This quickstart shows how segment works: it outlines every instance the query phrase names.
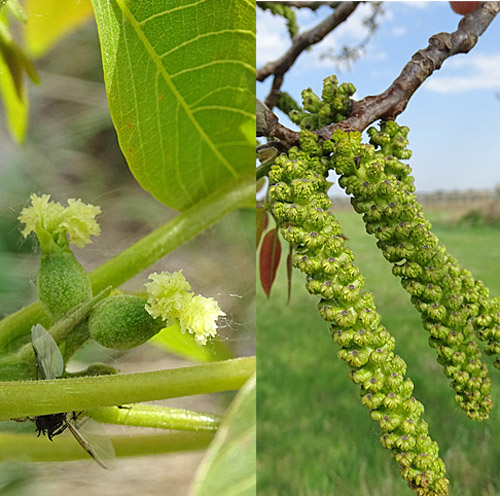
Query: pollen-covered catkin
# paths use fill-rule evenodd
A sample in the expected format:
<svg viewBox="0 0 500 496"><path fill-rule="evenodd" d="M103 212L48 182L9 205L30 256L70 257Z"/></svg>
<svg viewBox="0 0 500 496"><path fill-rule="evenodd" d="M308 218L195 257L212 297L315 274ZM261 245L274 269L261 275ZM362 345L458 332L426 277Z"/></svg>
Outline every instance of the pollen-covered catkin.
<svg viewBox="0 0 500 496"><path fill-rule="evenodd" d="M337 355L352 367L349 376L361 389L362 402L370 409L372 419L378 422L383 432L381 439L383 446L391 451L400 466L401 475L419 496L443 496L448 494L444 463L439 457L437 444L429 437L427 424L421 417L425 407L412 396L413 383L406 375L406 365L403 359L394 353L395 339L381 324L381 317L376 311L372 294L363 290L364 280L354 262L353 253L345 247L340 227L332 214L327 211L331 204L326 192L329 186L325 176L330 162L322 156L331 149L331 142L326 142L323 151L312 133L301 132L300 149L292 148L287 156L278 157L269 174L272 211L281 229L282 236L295 248L293 264L308 276L306 286L310 293L321 296L319 310L323 318L331 323L331 335L341 348Z"/></svg>
<svg viewBox="0 0 500 496"><path fill-rule="evenodd" d="M430 334L429 343L437 352L438 360L456 393L455 399L470 418L480 421L487 418L492 407L491 394L491 384L486 364L482 362L481 352L474 338L474 322L479 313L482 303L488 301L488 291L480 281L475 281L470 272L462 268L431 231L431 224L423 217L422 208L415 195L410 166L400 161L410 158L411 152L406 148L408 127L399 127L394 121L381 124L380 131L374 127L369 128L370 144L361 144L361 134L357 132L346 133L340 130L334 132L330 162L333 169L340 175L339 183L352 197L351 202L355 210L363 216L367 232L376 236L378 246L387 260L393 264L393 274L401 279L402 285L411 296L411 301L422 317L424 327Z"/></svg>

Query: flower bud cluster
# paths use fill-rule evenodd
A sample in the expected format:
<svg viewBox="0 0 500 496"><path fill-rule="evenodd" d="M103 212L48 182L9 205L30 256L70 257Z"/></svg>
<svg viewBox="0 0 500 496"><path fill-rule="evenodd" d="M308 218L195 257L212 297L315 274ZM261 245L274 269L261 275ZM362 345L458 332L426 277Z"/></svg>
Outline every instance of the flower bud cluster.
<svg viewBox="0 0 500 496"><path fill-rule="evenodd" d="M351 367L349 376L361 389L362 402L370 409L372 419L378 422L383 432L381 439L382 445L390 450L400 465L401 475L420 496L448 495L444 464L438 455L438 445L429 437L427 424L421 417L425 407L412 396L414 384L406 375L406 365L403 359L394 353L395 340L381 324L381 317L376 311L372 294L363 290L364 279L354 261L353 253L344 244L340 227L333 215L327 211L331 204L326 192L329 185L325 178L329 165L322 156L328 149L321 149L312 133L302 131L300 142L301 149L292 148L287 156L278 157L269 174L272 211L280 227L283 236L295 249L293 264L308 276L306 286L310 293L320 296L319 311L323 318L331 323L331 335L341 348L337 355Z"/></svg>
<svg viewBox="0 0 500 496"><path fill-rule="evenodd" d="M400 278L403 286L411 296L412 303L421 314L425 328L430 334L429 343L437 352L438 360L456 393L455 399L470 418L480 421L486 419L492 407L491 394L491 384L486 364L482 362L480 350L474 338L474 323L482 306L488 302L488 292L480 281L475 281L470 272L462 268L431 231L431 224L423 217L422 208L415 196L410 166L400 161L411 157L411 152L406 149L408 128L399 126L393 122L382 123L379 130L373 127L367 130L371 144L362 144L360 133L355 132L347 134L339 130L333 134L334 149L331 155L331 166L341 175L339 183L352 197L352 205L357 212L363 215L367 232L376 236L378 245L387 260L393 264L393 274ZM492 335L497 331L488 328Z"/></svg>
<svg viewBox="0 0 500 496"><path fill-rule="evenodd" d="M316 95L311 88L306 89L302 91L303 105L304 111L292 110L289 115L291 120L305 130L313 130L318 129L332 123L340 122L346 118L349 113L350 105L350 97L355 94L356 89L352 83L343 83L339 85L336 76L332 75L324 79L323 85L323 89L321 98Z"/></svg>

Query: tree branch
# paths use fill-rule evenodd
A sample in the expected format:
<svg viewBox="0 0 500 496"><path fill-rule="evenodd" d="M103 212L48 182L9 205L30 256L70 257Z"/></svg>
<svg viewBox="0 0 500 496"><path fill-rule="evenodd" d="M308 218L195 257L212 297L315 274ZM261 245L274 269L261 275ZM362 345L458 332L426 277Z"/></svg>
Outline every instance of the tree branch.
<svg viewBox="0 0 500 496"><path fill-rule="evenodd" d="M263 67L257 71L257 80L262 82L271 75L284 75L302 52L308 47L319 42L340 24L346 20L354 11L360 2L348 2L342 2L335 10L332 14L316 26L294 37L291 48L279 59L273 62L269 62Z"/></svg>
<svg viewBox="0 0 500 496"><path fill-rule="evenodd" d="M299 9L302 8L307 8L312 10L316 10L322 6L327 6L332 8L336 8L343 2L339 1L304 1L301 0L297 1L289 1L275 2L280 3L285 5ZM257 1L257 5L259 5L260 1Z"/></svg>
<svg viewBox="0 0 500 496"><path fill-rule="evenodd" d="M275 107L278 101L281 94L280 90L284 79L284 75L280 74L274 76L272 86L270 91L264 102L267 106L271 109Z"/></svg>
<svg viewBox="0 0 500 496"><path fill-rule="evenodd" d="M428 47L415 53L396 79L385 91L378 95L366 97L362 100L353 103L349 117L339 123L330 125L313 132L325 139L329 139L335 130L339 128L349 131L361 131L379 119L388 120L394 120L396 116L403 112L412 96L422 84L434 71L439 69L446 59L459 53L468 53L475 45L482 34L500 11L500 2L482 2L474 12L463 17L456 31L452 33L440 33L430 37ZM263 120L268 126L266 131L261 130L263 136L274 137L286 142L290 146L298 144L299 133L291 130L280 124L276 115L266 107Z"/></svg>

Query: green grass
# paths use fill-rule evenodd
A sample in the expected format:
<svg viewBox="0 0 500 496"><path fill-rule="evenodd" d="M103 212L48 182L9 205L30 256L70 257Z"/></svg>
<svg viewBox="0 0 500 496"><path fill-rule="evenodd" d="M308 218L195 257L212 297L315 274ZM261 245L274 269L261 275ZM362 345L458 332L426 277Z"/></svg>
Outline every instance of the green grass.
<svg viewBox="0 0 500 496"><path fill-rule="evenodd" d="M258 494L269 496L285 495L312 496L409 496L414 494L400 477L398 465L379 442L379 426L370 419L368 409L361 404L358 387L347 378L348 366L336 357L338 347L328 334L328 326L317 313L317 299L305 292L303 275L294 270L292 299L288 306L285 268L281 267L269 301L259 290L257 303L258 307ZM366 288L374 292L377 308L383 317L383 323L396 338L396 351L408 363L408 374L415 383L414 395L425 404L425 418L429 424L431 436L439 443L441 455L447 465L451 496L500 496L500 371L492 367L492 359L486 357L493 381L493 399L496 405L489 420L479 423L469 420L455 403L453 392L435 359L435 353L427 344L427 333L423 330L419 315L410 303L408 297L375 244L375 239L365 234L361 218L352 212L340 212L337 216L348 238L347 245L353 250L366 281ZM488 285L493 295L500 295L500 232L499 228L452 226L441 211L428 215L434 223L434 231L455 257Z"/></svg>

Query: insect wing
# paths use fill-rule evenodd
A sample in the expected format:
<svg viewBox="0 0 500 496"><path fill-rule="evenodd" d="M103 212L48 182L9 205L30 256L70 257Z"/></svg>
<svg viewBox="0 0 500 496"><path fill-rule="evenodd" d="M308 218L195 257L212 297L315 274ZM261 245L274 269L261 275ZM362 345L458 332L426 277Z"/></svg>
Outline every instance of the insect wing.
<svg viewBox="0 0 500 496"><path fill-rule="evenodd" d="M115 457L114 449L110 439L105 434L100 424L87 417L80 423L72 418L67 418L66 422L69 429L75 438L86 452L90 455L105 469L109 468L110 463Z"/></svg>
<svg viewBox="0 0 500 496"><path fill-rule="evenodd" d="M31 339L38 367L44 379L56 379L62 375L64 368L63 358L57 345L50 333L40 324L35 324L31 330Z"/></svg>

